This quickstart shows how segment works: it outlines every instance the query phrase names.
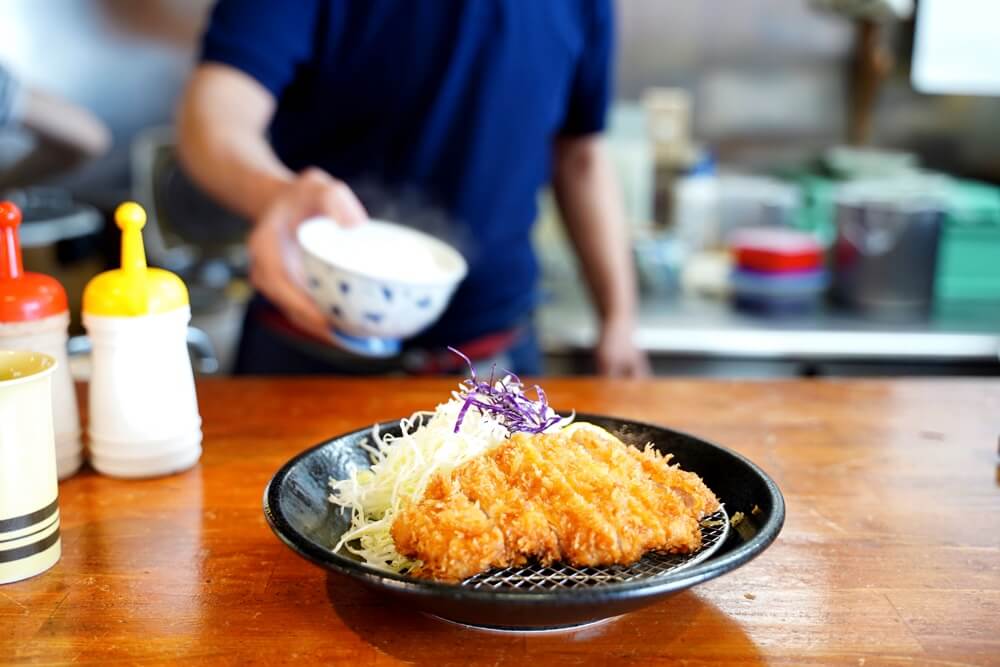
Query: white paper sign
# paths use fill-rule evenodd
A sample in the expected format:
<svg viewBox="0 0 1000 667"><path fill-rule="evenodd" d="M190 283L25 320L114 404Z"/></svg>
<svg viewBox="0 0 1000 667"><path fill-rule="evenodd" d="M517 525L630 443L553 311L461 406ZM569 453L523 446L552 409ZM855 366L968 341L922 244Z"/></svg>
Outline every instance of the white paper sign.
<svg viewBox="0 0 1000 667"><path fill-rule="evenodd" d="M911 77L913 85L918 91L927 93L981 95L1000 96L1000 0L921 0L918 7Z"/></svg>

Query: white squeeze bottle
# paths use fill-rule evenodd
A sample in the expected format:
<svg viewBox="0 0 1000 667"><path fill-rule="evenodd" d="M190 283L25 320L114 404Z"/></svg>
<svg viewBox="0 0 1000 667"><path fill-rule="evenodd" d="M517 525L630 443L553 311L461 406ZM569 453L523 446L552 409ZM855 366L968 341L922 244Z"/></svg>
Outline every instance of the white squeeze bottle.
<svg viewBox="0 0 1000 667"><path fill-rule="evenodd" d="M66 294L60 283L50 276L24 271L20 246L17 232L22 220L21 212L12 202L0 202L0 349L38 352L52 357L56 363L52 378L52 406L58 479L64 479L74 474L82 464L82 445L76 395L67 360L67 329L70 319Z"/></svg>
<svg viewBox="0 0 1000 667"><path fill-rule="evenodd" d="M121 232L121 268L99 274L86 285L83 301L83 322L92 344L92 371L89 389L90 462L102 474L121 477L149 477L173 473L193 466L201 456L201 425L186 337L190 311L187 289L179 277L165 270L147 267L141 233L147 217L140 205L130 202L119 205L114 217Z"/></svg>

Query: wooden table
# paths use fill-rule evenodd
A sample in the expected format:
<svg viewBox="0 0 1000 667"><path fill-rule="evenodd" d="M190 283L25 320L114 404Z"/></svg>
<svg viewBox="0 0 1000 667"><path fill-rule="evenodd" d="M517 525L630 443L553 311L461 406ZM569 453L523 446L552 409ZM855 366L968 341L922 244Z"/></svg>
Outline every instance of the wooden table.
<svg viewBox="0 0 1000 667"><path fill-rule="evenodd" d="M64 552L61 562L44 576L0 588L0 663L128 663L188 660L226 664L272 664L300 659L305 664L449 664L658 663L672 659L692 664L732 662L875 664L1000 664L1000 383L989 381L606 382L591 380L550 380L545 385L557 404L659 422L712 439L744 453L772 474L785 493L789 511L783 534L763 556L733 573L628 616L578 632L535 636L491 634L462 628L400 608L346 578L327 574L296 556L272 535L261 513L261 493L271 474L297 451L339 432L437 404L452 385L450 381L216 380L199 384L206 449L200 467L170 478L123 482L86 471L60 485Z"/></svg>

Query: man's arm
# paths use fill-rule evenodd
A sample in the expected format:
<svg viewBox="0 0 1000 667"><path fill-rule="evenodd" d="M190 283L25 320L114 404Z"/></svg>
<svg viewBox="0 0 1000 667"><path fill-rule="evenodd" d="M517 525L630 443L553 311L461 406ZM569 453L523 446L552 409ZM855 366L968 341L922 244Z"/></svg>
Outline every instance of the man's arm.
<svg viewBox="0 0 1000 667"><path fill-rule="evenodd" d="M270 92L250 76L224 65L204 64L195 70L185 90L178 115L179 155L188 173L208 192L225 205L250 220L255 220L277 192L294 180L294 175L275 155L266 138L266 131L275 110L275 100Z"/></svg>
<svg viewBox="0 0 1000 667"><path fill-rule="evenodd" d="M614 376L636 376L649 374L648 360L633 342L637 306L636 283L633 264L630 257L623 206L608 154L599 135L559 138L554 146L553 186L564 223L577 253L601 321L600 337L595 352L598 372Z"/></svg>
<svg viewBox="0 0 1000 667"><path fill-rule="evenodd" d="M180 157L188 172L198 184L224 204L254 222L248 242L252 284L300 327L321 338L329 337L326 319L304 290L300 255L295 239L295 229L303 220L315 215L327 215L343 225L359 224L367 218L363 207L347 186L319 169L309 169L297 175L284 165L271 148L266 135L276 104L271 92L251 77L234 68L219 64L203 64L196 69L186 88L178 115Z"/></svg>
<svg viewBox="0 0 1000 667"><path fill-rule="evenodd" d="M26 88L24 97L21 124L34 133L43 141L51 145L58 146L73 154L80 160L96 158L107 152L111 144L110 132L104 124L88 110L54 95L32 88Z"/></svg>
<svg viewBox="0 0 1000 667"><path fill-rule="evenodd" d="M20 85L7 70L0 66L0 107L0 126L6 121L21 126L30 132L36 143L32 150L12 164L8 165L0 175L0 188L26 186L106 153L111 144L110 133L105 125L88 110L62 98L34 88Z"/></svg>

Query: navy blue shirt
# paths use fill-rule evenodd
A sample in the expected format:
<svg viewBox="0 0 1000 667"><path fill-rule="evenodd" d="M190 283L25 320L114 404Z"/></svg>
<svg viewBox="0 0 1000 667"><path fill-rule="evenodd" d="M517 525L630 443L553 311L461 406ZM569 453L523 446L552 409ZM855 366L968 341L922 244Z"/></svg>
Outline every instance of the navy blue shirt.
<svg viewBox="0 0 1000 667"><path fill-rule="evenodd" d="M420 338L428 344L456 344L515 325L530 312L536 301L537 263L529 241L538 191L549 178L552 143L558 135L587 135L603 130L609 95L613 27L609 0L222 0L216 7L204 38L202 60L224 63L244 71L265 86L279 102L269 133L276 153L292 170L318 165L353 188L371 215L422 228L455 244L469 260L470 271L441 320Z"/></svg>

